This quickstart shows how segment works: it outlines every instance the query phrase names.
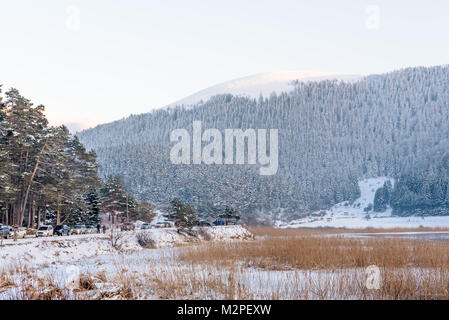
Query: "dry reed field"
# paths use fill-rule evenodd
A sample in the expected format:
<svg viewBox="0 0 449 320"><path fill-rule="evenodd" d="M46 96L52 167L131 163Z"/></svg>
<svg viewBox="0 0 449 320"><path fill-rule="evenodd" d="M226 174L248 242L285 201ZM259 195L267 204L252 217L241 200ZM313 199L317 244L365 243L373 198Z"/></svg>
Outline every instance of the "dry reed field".
<svg viewBox="0 0 449 320"><path fill-rule="evenodd" d="M249 229L255 236L253 240L220 242L208 241L190 246L162 249L145 249L136 253L108 255L82 260L78 264L82 274L79 287L75 291L61 288L60 268L50 265L40 270L19 264L14 268L0 271L0 297L10 299L449 299L449 242L390 238L356 238L347 236L348 230L332 229L305 229L301 230L258 227ZM366 267L376 265L380 271L380 287L372 289L367 286Z"/></svg>
<svg viewBox="0 0 449 320"><path fill-rule="evenodd" d="M429 268L449 267L449 243L443 242L420 241L399 239L353 239L336 236L330 237L310 237L306 236L296 237L270 237L250 242L238 243L215 243L185 248L180 255L180 259L192 263L209 263L221 265L232 265L239 262L247 266L270 270L290 270L295 269L315 270L322 269L331 270L349 268L362 268L371 265L387 268L402 268L406 267Z"/></svg>
<svg viewBox="0 0 449 320"><path fill-rule="evenodd" d="M277 271L302 272L302 281L308 283L308 287L302 287L303 293L295 298L353 299L449 299L449 242L425 241L402 239L389 239L385 238L363 239L346 238L339 235L343 230L310 230L276 229L263 227L250 229L257 236L256 241L240 243L212 243L195 247L190 247L180 253L179 260L198 265L213 265L224 268L239 265L244 268L273 272ZM379 267L381 271L381 287L376 290L368 290L365 285L366 277L364 272L367 267L372 265ZM394 229L381 232L402 232L412 230ZM443 229L427 229L424 231L446 231ZM354 230L358 233L369 230ZM371 228L371 232L380 232Z"/></svg>

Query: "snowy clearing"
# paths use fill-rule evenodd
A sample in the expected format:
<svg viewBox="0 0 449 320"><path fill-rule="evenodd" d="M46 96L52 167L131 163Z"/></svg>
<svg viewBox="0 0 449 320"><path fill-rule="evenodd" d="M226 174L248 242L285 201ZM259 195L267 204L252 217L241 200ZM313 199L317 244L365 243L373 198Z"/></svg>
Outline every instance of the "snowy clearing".
<svg viewBox="0 0 449 320"><path fill-rule="evenodd" d="M394 179L387 177L378 177L359 181L361 196L352 204L346 201L335 205L328 210L317 212L308 217L287 222L278 221L276 225L281 228L300 228L304 227L309 228L327 227L338 228L361 229L370 227L383 229L394 228L412 228L427 227L431 228L444 227L449 227L449 216L404 217L392 216L392 209L388 208L384 213L369 212L369 219L364 209L374 202L374 198L376 190L381 187L389 179L394 186Z"/></svg>

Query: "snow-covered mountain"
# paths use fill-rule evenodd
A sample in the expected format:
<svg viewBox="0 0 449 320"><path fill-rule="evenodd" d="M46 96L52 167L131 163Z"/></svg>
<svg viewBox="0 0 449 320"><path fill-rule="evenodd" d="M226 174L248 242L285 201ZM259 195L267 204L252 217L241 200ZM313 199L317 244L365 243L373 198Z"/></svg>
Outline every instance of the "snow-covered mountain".
<svg viewBox="0 0 449 320"><path fill-rule="evenodd" d="M340 74L336 73L322 72L296 71L281 71L275 72L262 73L232 80L207 88L185 98L175 102L167 106L168 107L179 105L191 105L196 104L201 101L205 101L213 96L221 94L232 94L238 96L244 96L252 98L257 98L261 95L267 97L273 92L278 93L291 91L293 88L293 83L296 79L302 82L327 80L354 81L360 79L361 75Z"/></svg>
<svg viewBox="0 0 449 320"><path fill-rule="evenodd" d="M436 180L434 172L442 172L449 160L441 159L448 150L449 124L449 66L438 66L429 68L411 68L380 75L367 76L357 81L323 82L307 81L299 83L289 94L260 100L230 95L216 95L203 103L175 110L160 110L130 117L78 133L78 137L88 150L92 149L97 153L100 177L117 176L123 178L125 187L138 198L160 204L167 204L174 198L179 198L195 207L202 216L207 217L226 205L236 208L249 221L257 215L266 217L268 221L290 222L336 206L333 218L331 213L319 222L307 221L308 226L346 223L344 218L371 225L378 221L383 223L396 217L376 218L374 214L368 218L363 209L371 202L377 185L359 185L358 180L374 177L387 176L397 178L398 184L404 181L421 185L420 193L430 190L440 190L424 197L405 185L395 193L397 201L392 204L396 216L420 215L449 216L449 193L445 196L448 178ZM170 138L173 130L183 128L192 133L192 122L201 119L203 128L215 128L221 131L227 128L275 128L279 130L279 169L275 175L267 177L260 176L258 165L178 165L170 161L170 154L173 143ZM322 77L338 79L338 75L304 74L301 80ZM298 74L277 78L279 82L297 78ZM235 87L251 87L251 81L247 79ZM345 206L342 202L361 204L356 208ZM429 179L423 175L408 173L415 170L425 172ZM363 196L365 187L369 187L370 197ZM424 171L419 167L428 163L429 167ZM413 199L413 207L407 204L408 199ZM425 178L426 184L419 182Z"/></svg>

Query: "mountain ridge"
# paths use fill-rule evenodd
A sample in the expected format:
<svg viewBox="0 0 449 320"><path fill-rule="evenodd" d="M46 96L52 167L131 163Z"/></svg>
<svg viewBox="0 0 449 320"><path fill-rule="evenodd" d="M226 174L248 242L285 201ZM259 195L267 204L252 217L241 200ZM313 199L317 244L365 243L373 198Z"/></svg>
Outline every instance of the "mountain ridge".
<svg viewBox="0 0 449 320"><path fill-rule="evenodd" d="M279 95L282 92L288 92L293 90L294 86L293 82L297 80L302 82L330 80L349 81L359 80L363 76L348 74L343 74L331 72L290 71L276 71L256 74L227 81L208 87L197 92L182 99L167 105L166 108L174 107L180 105L189 106L206 100L216 95L227 94L252 98L257 98L260 96L268 96L274 92Z"/></svg>

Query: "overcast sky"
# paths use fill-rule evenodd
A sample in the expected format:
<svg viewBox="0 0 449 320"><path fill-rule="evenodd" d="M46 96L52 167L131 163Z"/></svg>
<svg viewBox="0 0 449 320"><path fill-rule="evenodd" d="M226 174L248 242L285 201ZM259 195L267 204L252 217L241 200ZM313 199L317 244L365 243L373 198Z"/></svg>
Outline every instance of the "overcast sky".
<svg viewBox="0 0 449 320"><path fill-rule="evenodd" d="M37 104L44 104L52 124L68 123L72 122L87 126L119 119L132 113L138 114L162 107L212 85L236 78L263 72L286 70L301 70L361 74L380 73L410 66L449 64L449 1L443 0L420 1L300 0L220 0L147 1L141 0L0 0L0 83L7 89L14 86Z"/></svg>

